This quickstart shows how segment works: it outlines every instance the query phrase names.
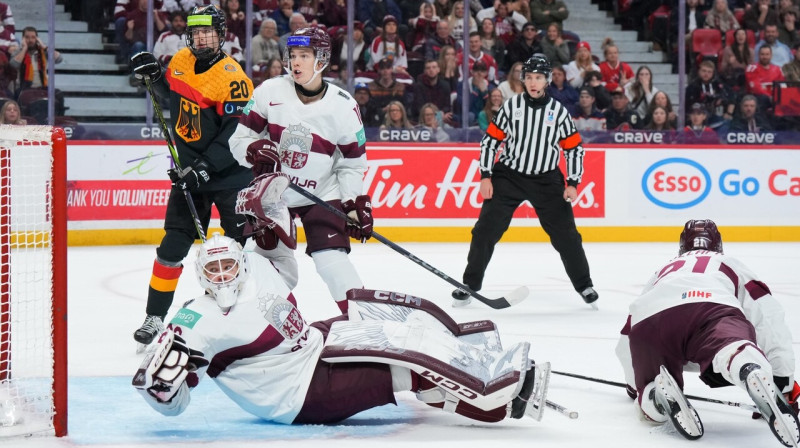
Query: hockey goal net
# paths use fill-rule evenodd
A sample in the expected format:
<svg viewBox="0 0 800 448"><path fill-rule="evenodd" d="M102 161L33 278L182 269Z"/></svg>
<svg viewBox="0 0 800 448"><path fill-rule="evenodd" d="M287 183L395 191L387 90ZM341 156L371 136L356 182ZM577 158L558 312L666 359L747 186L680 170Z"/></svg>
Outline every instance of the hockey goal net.
<svg viewBox="0 0 800 448"><path fill-rule="evenodd" d="M67 321L66 298L66 139L63 129L46 126L16 126L0 125L0 438L29 434L48 433L63 437L67 431Z"/></svg>

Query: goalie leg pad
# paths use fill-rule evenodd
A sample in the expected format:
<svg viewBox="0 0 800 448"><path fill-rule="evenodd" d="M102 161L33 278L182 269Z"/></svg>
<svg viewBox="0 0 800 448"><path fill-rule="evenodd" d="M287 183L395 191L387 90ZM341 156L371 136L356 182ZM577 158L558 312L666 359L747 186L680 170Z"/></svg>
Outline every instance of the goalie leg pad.
<svg viewBox="0 0 800 448"><path fill-rule="evenodd" d="M234 212L246 216L248 227L248 231L255 239L259 246L266 250L275 249L278 239L291 249L295 249L297 245L296 236L296 227L286 204L281 200L281 196L290 183L289 177L282 173L274 173L260 175L252 181L249 186L238 193Z"/></svg>
<svg viewBox="0 0 800 448"><path fill-rule="evenodd" d="M364 321L342 321L333 323L322 354L322 359L327 362L371 362L396 365L408 368L451 395L483 410L490 410L506 405L520 393L522 372L527 369L529 344L521 343L507 351L498 353L481 350L437 329L430 329L420 322Z"/></svg>

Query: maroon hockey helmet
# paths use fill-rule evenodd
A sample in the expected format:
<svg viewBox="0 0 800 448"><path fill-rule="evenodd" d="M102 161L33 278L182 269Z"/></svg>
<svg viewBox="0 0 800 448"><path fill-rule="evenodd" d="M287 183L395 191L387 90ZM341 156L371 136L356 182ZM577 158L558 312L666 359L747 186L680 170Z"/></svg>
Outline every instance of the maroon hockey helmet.
<svg viewBox="0 0 800 448"><path fill-rule="evenodd" d="M686 223L680 236L679 245L679 256L691 250L706 250L723 253L722 238L720 233L715 223L709 219L701 220L690 220Z"/></svg>
<svg viewBox="0 0 800 448"><path fill-rule="evenodd" d="M309 27L301 28L294 31L287 39L286 48L284 55L284 65L288 67L290 49L293 47L303 47L310 48L314 51L317 61L323 63L322 71L330 62L332 44L329 34L324 30L316 26Z"/></svg>

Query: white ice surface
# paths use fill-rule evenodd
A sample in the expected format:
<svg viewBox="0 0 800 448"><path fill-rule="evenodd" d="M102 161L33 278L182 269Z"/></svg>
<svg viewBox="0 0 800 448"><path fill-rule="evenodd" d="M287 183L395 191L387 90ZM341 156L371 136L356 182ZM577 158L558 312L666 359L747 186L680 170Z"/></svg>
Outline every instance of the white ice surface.
<svg viewBox="0 0 800 448"><path fill-rule="evenodd" d="M457 446L461 448L492 446L587 447L689 447L780 447L763 420L752 420L749 412L719 404L694 402L707 430L700 442L688 442L670 428L652 426L638 420L632 402L621 388L555 375L551 377L549 399L580 412L580 418L572 421L548 409L541 422L529 420L484 424L424 406L409 393L399 394L399 407L388 406L361 414L341 424L328 427L293 427L265 424L239 412L208 379L201 386L186 415L166 419L150 409L128 384L140 361L130 334L142 322L154 251L153 246L127 246L123 247L69 248L69 312L70 434L67 438L35 437L0 440L0 447L87 447L244 447L267 446L318 447L321 443L347 447L404 446ZM351 257L367 288L395 290L427 298L449 311L458 322L492 318L499 326L504 345L523 340L532 342L532 354L537 361L550 361L553 369L621 382L623 375L613 352L619 330L625 322L627 307L654 269L677 253L677 244L585 244L595 286L600 294L599 311L592 311L571 288L558 255L549 244L498 244L481 293L494 297L526 284L532 292L527 299L513 308L496 311L476 302L465 308L450 309L450 285L380 243L355 245ZM797 349L800 316L800 243L726 243L725 252L742 260L764 280L785 309ZM338 311L302 245L297 250L300 266L300 284L294 292L307 322L331 317ZM468 244L405 244L401 246L459 281L468 249ZM686 374L686 393L752 404L744 392L733 387L711 390L699 381L695 374ZM193 252L187 260L172 310L199 290L194 277Z"/></svg>

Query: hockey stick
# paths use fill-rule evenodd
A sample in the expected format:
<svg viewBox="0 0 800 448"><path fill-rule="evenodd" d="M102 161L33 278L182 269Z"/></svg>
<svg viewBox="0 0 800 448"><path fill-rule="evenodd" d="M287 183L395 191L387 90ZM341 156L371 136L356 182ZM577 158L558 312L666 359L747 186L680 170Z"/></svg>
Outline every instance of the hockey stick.
<svg viewBox="0 0 800 448"><path fill-rule="evenodd" d="M735 407L738 407L751 412L760 412L756 406L743 403L714 399L686 394L685 397L693 400L719 404ZM623 388L627 389L627 384L623 383L601 379L570 373L557 371L553 370L552 373L555 374L604 384Z"/></svg>
<svg viewBox="0 0 800 448"><path fill-rule="evenodd" d="M549 400L546 400L546 406L549 408L554 410L560 414L565 416L571 419L576 419L580 416L577 411L573 411Z"/></svg>
<svg viewBox="0 0 800 448"><path fill-rule="evenodd" d="M172 142L169 131L164 118L163 113L154 92L151 80L149 76L143 76L144 81L149 94L154 111L160 123L162 133L169 149L171 156L176 167L180 170L181 167L177 151ZM206 236L197 211L192 199L191 193L183 188L183 192L193 219L197 233L202 242L206 242Z"/></svg>
<svg viewBox="0 0 800 448"><path fill-rule="evenodd" d="M490 299L474 291L470 288L447 275L419 258L405 249L381 235L377 232L373 230L372 235L376 239L420 266L454 286L466 291L481 302L494 309L501 309L510 307L520 302L526 298L528 294L527 287L522 286L514 290L505 297L501 297L494 299ZM292 183L288 184L291 189L343 219L349 224L358 225L347 214L331 205L315 195Z"/></svg>

